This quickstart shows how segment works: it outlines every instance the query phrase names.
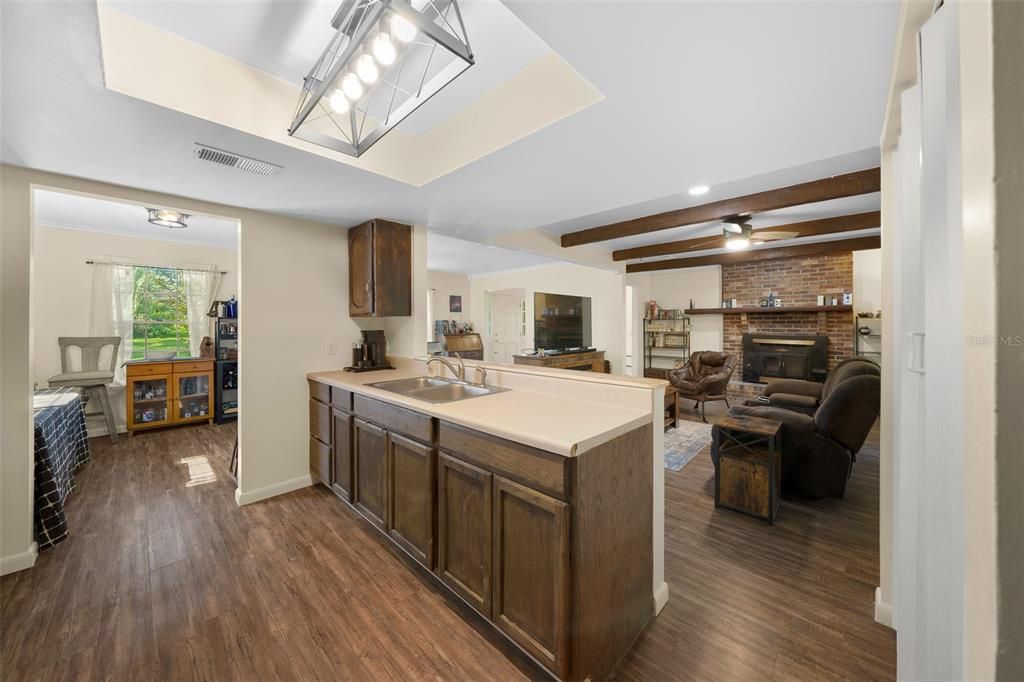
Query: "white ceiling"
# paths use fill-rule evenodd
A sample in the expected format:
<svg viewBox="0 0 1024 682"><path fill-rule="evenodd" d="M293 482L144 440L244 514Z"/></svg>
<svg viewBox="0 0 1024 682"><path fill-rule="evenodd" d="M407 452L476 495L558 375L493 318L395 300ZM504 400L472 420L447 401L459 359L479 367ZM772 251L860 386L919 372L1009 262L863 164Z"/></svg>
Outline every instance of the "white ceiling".
<svg viewBox="0 0 1024 682"><path fill-rule="evenodd" d="M229 249L237 249L238 225L236 221L201 215L193 215L187 219L187 229L171 229L149 224L146 208L135 204L114 201L76 194L40 190L36 190L33 195L35 225L73 229L192 244L198 244Z"/></svg>
<svg viewBox="0 0 1024 682"><path fill-rule="evenodd" d="M429 232L427 244L427 262L429 270L475 275L554 264L560 261L513 250L445 236L441 234Z"/></svg>
<svg viewBox="0 0 1024 682"><path fill-rule="evenodd" d="M376 216L427 225L434 232L486 243L512 230L555 225L564 230L595 225L580 217L631 212L648 204L679 202L679 193L696 184L753 191L781 186L778 178L828 167L829 173L859 170L868 155L876 159L898 7L895 1L872 2L767 0L759 2L509 2L510 11L606 96L605 100L420 188L413 187L112 92L103 88L95 6L84 2L2 3L3 130L0 157L4 162L348 226ZM204 20L209 33L243 33L250 43L282 31L302 31L302 21L290 15L294 3L225 3L213 1L174 4L174 16L187 23ZM283 165L286 171L272 180L196 162L189 151L195 140ZM470 35L482 63L487 48ZM230 18L213 8L234 4Z"/></svg>

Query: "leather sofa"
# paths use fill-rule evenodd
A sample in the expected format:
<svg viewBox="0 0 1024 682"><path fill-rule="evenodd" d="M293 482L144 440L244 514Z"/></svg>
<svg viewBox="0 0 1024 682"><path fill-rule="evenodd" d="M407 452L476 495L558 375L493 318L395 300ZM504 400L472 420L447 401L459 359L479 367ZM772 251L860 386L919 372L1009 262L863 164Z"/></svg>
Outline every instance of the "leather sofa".
<svg viewBox="0 0 1024 682"><path fill-rule="evenodd" d="M670 370L667 375L670 384L677 389L678 399L695 400L695 409L700 406L702 420L706 421L704 406L707 401L725 401L728 407L727 386L737 363L737 355L713 351L698 351L693 353L683 366Z"/></svg>
<svg viewBox="0 0 1024 682"><path fill-rule="evenodd" d="M856 457L878 416L880 408L880 377L870 373L854 375L833 383L812 415L777 406L733 406L729 413L734 416L744 415L774 419L783 423L781 468L782 472L782 486L785 493L817 498L826 497L844 497L847 483ZM717 465L717 453L713 451L712 456Z"/></svg>
<svg viewBox="0 0 1024 682"><path fill-rule="evenodd" d="M839 363L829 374L823 383L792 379L768 379L764 395L768 400L768 406L783 408L812 415L829 395L834 388L847 379L855 376L866 375L880 376L880 369L878 365L863 358L849 358ZM761 404L758 400L749 404Z"/></svg>

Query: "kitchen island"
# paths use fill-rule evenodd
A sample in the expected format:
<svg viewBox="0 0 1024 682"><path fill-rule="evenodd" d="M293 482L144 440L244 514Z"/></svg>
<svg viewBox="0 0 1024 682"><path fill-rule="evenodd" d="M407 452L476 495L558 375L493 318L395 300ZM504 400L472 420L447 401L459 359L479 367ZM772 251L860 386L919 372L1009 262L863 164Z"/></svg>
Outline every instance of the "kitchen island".
<svg viewBox="0 0 1024 682"><path fill-rule="evenodd" d="M508 390L452 402L434 403L380 389L370 384L428 375L423 361L389 357L397 370L362 373L320 372L310 373L310 475L348 503L454 594L560 680L607 679L668 596L659 572L663 542L655 506L662 504L653 455L661 443L654 403L662 394L664 382L617 377L581 378L577 372L482 364L489 383Z"/></svg>

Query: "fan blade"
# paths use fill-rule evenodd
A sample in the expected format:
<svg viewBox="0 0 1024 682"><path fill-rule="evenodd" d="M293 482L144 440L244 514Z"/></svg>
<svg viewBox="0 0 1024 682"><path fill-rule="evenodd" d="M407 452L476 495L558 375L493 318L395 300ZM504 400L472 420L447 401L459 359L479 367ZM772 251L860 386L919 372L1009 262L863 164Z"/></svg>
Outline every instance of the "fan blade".
<svg viewBox="0 0 1024 682"><path fill-rule="evenodd" d="M706 240L693 245L693 246L688 247L688 250L697 250L711 248L720 248L724 246L724 237L720 236L714 236Z"/></svg>
<svg viewBox="0 0 1024 682"><path fill-rule="evenodd" d="M778 240L794 238L800 235L800 232L790 231L777 231L765 230L763 231L754 231L751 236L752 239L765 240Z"/></svg>

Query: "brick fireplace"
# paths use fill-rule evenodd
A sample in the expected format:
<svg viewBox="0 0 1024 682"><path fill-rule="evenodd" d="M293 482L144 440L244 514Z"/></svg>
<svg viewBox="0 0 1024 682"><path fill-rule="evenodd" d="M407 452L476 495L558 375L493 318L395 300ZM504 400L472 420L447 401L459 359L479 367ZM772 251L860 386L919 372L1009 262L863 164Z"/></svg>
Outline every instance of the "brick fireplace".
<svg viewBox="0 0 1024 682"><path fill-rule="evenodd" d="M840 295L845 291L853 291L853 253L748 262L722 266L722 298L736 300L739 307L757 306L771 292L782 301L783 308L794 306L816 306L818 294ZM723 314L723 345L726 352L735 354L743 362L743 334L820 335L828 337L827 367L830 371L839 361L853 356L853 312L849 310L829 311L741 312ZM762 384L748 384L742 381L742 372L736 372L730 387L730 397L739 400L752 398L763 391Z"/></svg>

